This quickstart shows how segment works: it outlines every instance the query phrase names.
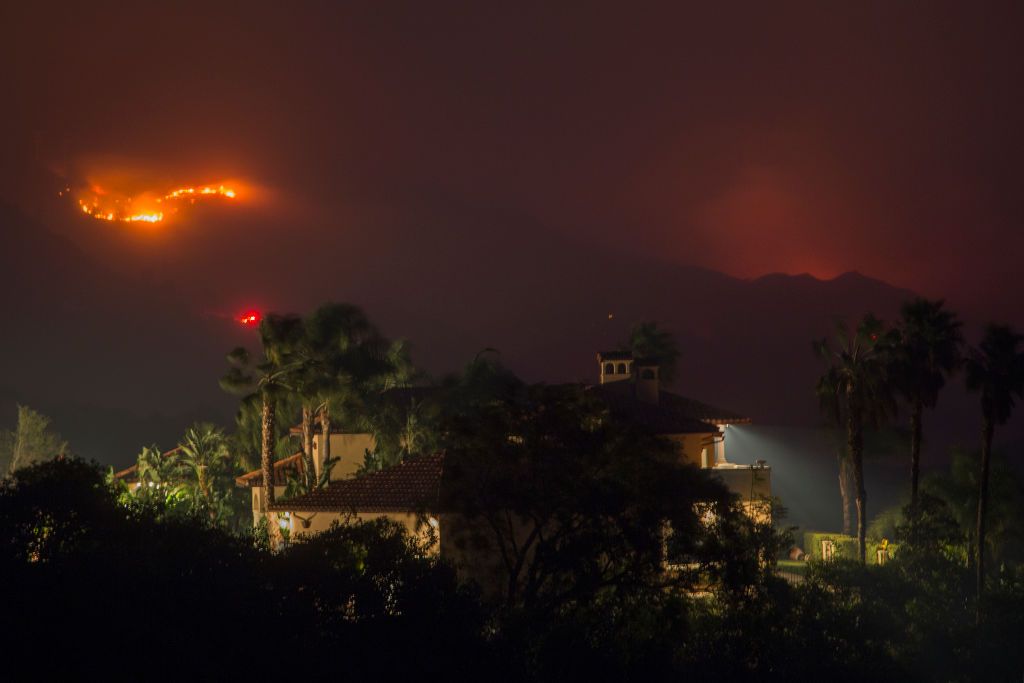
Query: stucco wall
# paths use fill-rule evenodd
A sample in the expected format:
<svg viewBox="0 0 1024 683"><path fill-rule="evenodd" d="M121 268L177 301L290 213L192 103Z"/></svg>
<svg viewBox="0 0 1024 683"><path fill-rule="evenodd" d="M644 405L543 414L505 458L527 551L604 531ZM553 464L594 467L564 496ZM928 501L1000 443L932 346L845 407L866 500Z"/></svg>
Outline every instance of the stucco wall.
<svg viewBox="0 0 1024 683"><path fill-rule="evenodd" d="M714 466L715 460L715 446L712 434L681 434L679 435L668 435L668 439L676 444L680 457L680 461L700 467Z"/></svg>
<svg viewBox="0 0 1024 683"><path fill-rule="evenodd" d="M345 434L335 433L330 435L330 454L332 458L340 458L331 471L331 480L335 480L351 478L364 462L365 451L374 450L376 446L374 437L369 434ZM323 459L320 449L321 435L314 434L314 457L318 478L322 469Z"/></svg>
<svg viewBox="0 0 1024 683"><path fill-rule="evenodd" d="M253 519L254 526L258 526L263 516L264 507L263 500L263 488L258 486L250 488L252 505ZM274 486L275 498L282 496L285 490L284 486Z"/></svg>
<svg viewBox="0 0 1024 683"><path fill-rule="evenodd" d="M271 513L271 523L288 529L291 540L327 531L334 522L355 521L371 521L384 518L402 525L410 535L427 539L432 530L436 537L439 533L439 522L436 517L423 516L413 513L363 513L349 514L338 512L322 512L292 511ZM440 543L435 543L431 550L434 555L440 551Z"/></svg>

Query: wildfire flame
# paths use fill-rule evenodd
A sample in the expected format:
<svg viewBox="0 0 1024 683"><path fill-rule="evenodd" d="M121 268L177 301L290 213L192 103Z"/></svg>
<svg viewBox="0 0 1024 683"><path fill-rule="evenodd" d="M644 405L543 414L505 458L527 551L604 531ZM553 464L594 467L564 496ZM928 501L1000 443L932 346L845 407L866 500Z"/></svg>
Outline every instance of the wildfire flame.
<svg viewBox="0 0 1024 683"><path fill-rule="evenodd" d="M158 223L164 221L167 216L177 212L179 203L186 201L193 205L196 201L211 198L221 198L232 200L238 196L233 188L220 184L195 187L181 187L154 197L150 194L139 197L126 196L118 198L112 197L99 187L93 186L91 196L77 198L79 206L83 213L98 220L127 222Z"/></svg>

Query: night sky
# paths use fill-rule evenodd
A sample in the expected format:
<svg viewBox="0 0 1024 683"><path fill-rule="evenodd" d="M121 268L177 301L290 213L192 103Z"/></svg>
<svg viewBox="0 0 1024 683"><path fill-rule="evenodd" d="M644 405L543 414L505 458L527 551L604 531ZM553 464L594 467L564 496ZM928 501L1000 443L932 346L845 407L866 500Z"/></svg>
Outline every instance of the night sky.
<svg viewBox="0 0 1024 683"><path fill-rule="evenodd" d="M119 282L97 295L94 276L86 276L71 298L90 294L116 310L120 291L140 318L173 316L179 339L154 370L127 343L101 389L66 388L67 401L110 409L151 370L135 406L170 413L224 405L214 381L223 353L244 333L230 326L230 316L245 308L304 311L329 298L361 303L390 335L411 337L433 371L453 370L484 345L502 348L512 365L534 379L575 379L590 371L592 353L642 317L676 322L696 394L722 401L770 422L787 421L763 385L776 379L721 363L702 376L697 354L731 336L785 336L796 360L836 317L855 315L877 305L890 315L907 290L946 299L974 325L995 318L1024 326L1024 304L1017 275L1024 247L1021 157L1024 150L1024 56L1018 45L1024 10L1019 3L703 3L706 7L637 3L286 3L92 4L6 3L0 14L0 202L32 225L64 237L94 266ZM56 191L95 182L135 191L232 179L245 192L235 204L198 206L151 230L90 220ZM774 272L830 279L851 270L866 275L833 298L828 283L794 279L801 292L786 311L768 310L748 291L736 305L743 282ZM42 402L60 403L44 389L64 373L25 342L24 372L7 376L8 395L29 385ZM103 339L129 314L101 307L70 335ZM802 397L791 404L801 421L816 408ZM47 254L34 254L32 267L47 268ZM728 313L751 321L742 331ZM565 370L570 346L579 358ZM613 281L597 294L592 282Z"/></svg>

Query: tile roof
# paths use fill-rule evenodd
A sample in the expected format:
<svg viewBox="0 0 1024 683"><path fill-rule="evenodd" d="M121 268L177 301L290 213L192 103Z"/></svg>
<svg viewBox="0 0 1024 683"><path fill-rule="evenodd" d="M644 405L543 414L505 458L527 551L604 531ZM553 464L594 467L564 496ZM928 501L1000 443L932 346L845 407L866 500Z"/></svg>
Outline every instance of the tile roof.
<svg viewBox="0 0 1024 683"><path fill-rule="evenodd" d="M691 417L718 425L727 424L749 424L751 419L736 412L716 407L697 400L685 397L666 391L661 391L659 398L660 403Z"/></svg>
<svg viewBox="0 0 1024 683"><path fill-rule="evenodd" d="M296 473L303 473L304 465L301 451L286 458L273 462L275 486L284 486L287 482L287 475L290 470ZM235 481L237 486L247 488L263 487L263 474L261 468L236 477Z"/></svg>
<svg viewBox="0 0 1024 683"><path fill-rule="evenodd" d="M441 483L444 463L444 452L413 458L381 471L351 479L331 481L327 487L287 500L279 500L269 508L273 511L362 512L417 512L425 510L437 511L439 507Z"/></svg>
<svg viewBox="0 0 1024 683"><path fill-rule="evenodd" d="M614 415L650 430L652 433L662 435L696 433L717 433L719 424L742 423L749 422L749 419L733 412L716 408L707 404L664 391L659 392L658 404L648 403L637 398L633 381L620 381L590 386L588 390L597 393L607 404Z"/></svg>

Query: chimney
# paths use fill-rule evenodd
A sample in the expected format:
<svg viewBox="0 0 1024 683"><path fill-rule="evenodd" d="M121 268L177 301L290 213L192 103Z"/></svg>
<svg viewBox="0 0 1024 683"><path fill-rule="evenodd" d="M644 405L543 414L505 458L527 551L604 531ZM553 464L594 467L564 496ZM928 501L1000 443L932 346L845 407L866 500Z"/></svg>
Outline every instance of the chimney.
<svg viewBox="0 0 1024 683"><path fill-rule="evenodd" d="M607 351L597 353L599 369L599 384L628 380L632 377L633 369L633 358L631 353L618 351Z"/></svg>
<svg viewBox="0 0 1024 683"><path fill-rule="evenodd" d="M637 399L642 402L654 405L658 405L660 392L659 381L659 369L658 365L648 361L642 361L638 360L636 364L636 373L635 386Z"/></svg>

